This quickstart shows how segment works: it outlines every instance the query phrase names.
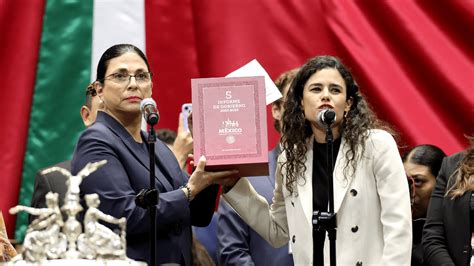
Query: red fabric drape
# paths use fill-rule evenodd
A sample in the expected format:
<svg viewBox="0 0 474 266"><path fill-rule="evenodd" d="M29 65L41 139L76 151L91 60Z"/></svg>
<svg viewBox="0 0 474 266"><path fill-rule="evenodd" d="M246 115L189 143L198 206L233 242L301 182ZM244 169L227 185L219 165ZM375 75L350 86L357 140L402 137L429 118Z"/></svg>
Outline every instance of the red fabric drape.
<svg viewBox="0 0 474 266"><path fill-rule="evenodd" d="M13 237L13 230L15 226L14 216L9 215L8 210L17 204L27 135L31 103L36 71L44 6L44 0L33 1L25 0L14 1L0 0L0 67L2 75L2 85L0 103L3 111L0 117L1 128L0 133L0 209L3 213L9 237Z"/></svg>
<svg viewBox="0 0 474 266"><path fill-rule="evenodd" d="M300 65L314 55L329 54L338 56L351 68L362 90L380 117L391 124L400 134L401 144L408 146L425 143L436 144L449 154L466 148L467 142L463 135L473 133L474 109L474 69L472 64L474 41L469 37L474 34L474 1L443 1L435 3L431 1L280 1L267 0L257 1L213 1L209 0L172 2L147 0L147 37L152 33L153 38L147 38L147 51L152 61L151 66L158 74L158 82L154 89L154 96L159 102L162 115L160 127L176 128L176 118L181 103L190 101L190 78L223 76L256 57L274 79L282 72ZM272 128L271 117L268 117L270 148L276 143L278 136Z"/></svg>

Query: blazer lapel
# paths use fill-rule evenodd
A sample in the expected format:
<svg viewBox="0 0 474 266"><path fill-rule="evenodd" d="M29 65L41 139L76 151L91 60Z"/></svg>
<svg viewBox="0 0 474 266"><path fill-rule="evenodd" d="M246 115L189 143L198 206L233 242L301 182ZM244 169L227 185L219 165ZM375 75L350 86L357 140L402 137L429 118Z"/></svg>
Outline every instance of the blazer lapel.
<svg viewBox="0 0 474 266"><path fill-rule="evenodd" d="M116 135L120 138L130 152L143 167L150 171L149 164L149 157L148 153L141 149L137 149L135 146L135 141L131 135L126 131L124 127L120 124L113 118L104 112L98 112L97 120L103 123ZM159 172L155 165L155 179L167 190L173 190L173 188L169 181L165 178L158 178L156 175ZM146 135L145 137L142 131L142 136L146 141Z"/></svg>
<svg viewBox="0 0 474 266"><path fill-rule="evenodd" d="M333 172L334 210L337 213L341 206L348 189L353 179L351 175L344 178L343 171L346 161L344 154L348 151L348 147L342 138L340 147ZM312 175L313 169L313 150L312 150L314 138L308 141L308 150L306 154L306 159L305 163L306 169L305 175L306 181L302 186L298 186L298 192L305 215L306 219L312 223L313 207Z"/></svg>
<svg viewBox="0 0 474 266"><path fill-rule="evenodd" d="M171 177L172 177L177 175L171 173L176 172L172 170L174 169L170 169L170 166L174 164L165 163L165 158L170 157L169 154L166 154L164 149L160 149L155 146L155 173L158 173L160 170L163 175L164 181L166 180L172 187L177 187L183 184L177 184L177 180L178 179L172 178ZM175 159L174 155L173 153L172 158ZM145 133L144 133L145 136L149 134ZM175 188L172 188L168 190L172 190ZM171 178L165 178L169 177ZM158 167L159 164L159 169Z"/></svg>
<svg viewBox="0 0 474 266"><path fill-rule="evenodd" d="M348 189L353 179L353 175L348 176L344 178L343 170L345 165L347 161L344 155L345 155L349 148L344 139L342 138L340 147L336 161L333 174L334 178L333 177L334 190L333 188L334 194L334 212L338 212L341 206Z"/></svg>
<svg viewBox="0 0 474 266"><path fill-rule="evenodd" d="M275 172L276 172L278 156L279 156L281 152L280 146L279 142L276 147L270 152L268 157L269 159L269 176L267 176L267 178L273 189L275 186Z"/></svg>
<svg viewBox="0 0 474 266"><path fill-rule="evenodd" d="M310 138L310 141L308 141L308 150L306 154L306 160L305 162L306 170L304 174L305 176L305 182L300 185L297 185L298 191L298 197L300 200L302 205L306 220L312 225L313 207L313 193L312 189L313 155L313 149L312 149L314 138Z"/></svg>

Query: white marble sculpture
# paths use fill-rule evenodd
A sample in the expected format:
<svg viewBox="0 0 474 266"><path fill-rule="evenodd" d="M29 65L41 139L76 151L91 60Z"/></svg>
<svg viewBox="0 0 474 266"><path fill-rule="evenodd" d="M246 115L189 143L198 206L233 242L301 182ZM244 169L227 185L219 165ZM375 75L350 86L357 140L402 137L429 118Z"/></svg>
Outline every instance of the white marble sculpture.
<svg viewBox="0 0 474 266"><path fill-rule="evenodd" d="M22 258L27 261L32 262L38 262L47 259L57 259L63 257L67 247L66 236L60 231L64 223L58 204L58 193L48 192L46 195L46 208L36 208L18 205L10 209L10 214L15 214L21 211L24 211L32 215L39 216L34 220L32 221L28 228L23 247Z"/></svg>
<svg viewBox="0 0 474 266"><path fill-rule="evenodd" d="M84 219L84 233L79 236L78 241L78 247L83 257L87 258L112 259L125 259L126 257L125 251L126 247L126 219L122 217L123 218L118 219L110 215L104 213L98 209L100 202L99 197L96 193L85 195L85 200L88 207ZM111 224L115 224L119 225L121 232L120 236L116 234L110 229L99 222L104 221Z"/></svg>

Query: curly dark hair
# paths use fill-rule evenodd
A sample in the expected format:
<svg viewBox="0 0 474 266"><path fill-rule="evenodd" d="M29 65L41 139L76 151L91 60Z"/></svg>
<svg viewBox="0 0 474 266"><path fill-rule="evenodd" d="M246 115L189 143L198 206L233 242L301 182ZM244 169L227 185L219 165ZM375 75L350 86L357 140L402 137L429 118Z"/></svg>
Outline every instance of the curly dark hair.
<svg viewBox="0 0 474 266"><path fill-rule="evenodd" d="M331 56L318 56L309 60L303 65L293 81L290 88L284 105L285 111L283 115L282 140L283 150L286 155L286 160L283 165L286 169L286 187L292 195L299 177L304 182L306 182L304 175L300 175L306 171L305 163L307 150L307 141L313 134L310 124L305 118L301 104L304 86L308 79L316 72L328 68L334 68L340 73L345 82L347 90L346 100L352 99L352 104L340 126L340 131L344 139L350 147L344 155L348 161L343 170L345 177L350 169L354 173L357 159L356 156L360 150L362 155L365 150L365 141L368 137L370 129L379 127L383 127L381 122L377 118L360 92L359 88L350 71L338 58Z"/></svg>

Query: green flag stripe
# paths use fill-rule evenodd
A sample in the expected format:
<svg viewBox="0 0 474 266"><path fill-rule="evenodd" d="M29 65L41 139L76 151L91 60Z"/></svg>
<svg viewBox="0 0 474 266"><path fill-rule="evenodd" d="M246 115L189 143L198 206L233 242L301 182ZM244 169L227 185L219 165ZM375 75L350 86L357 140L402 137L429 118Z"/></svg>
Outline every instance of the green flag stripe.
<svg viewBox="0 0 474 266"><path fill-rule="evenodd" d="M85 88L90 80L91 72L90 68L91 62L92 26L93 0L47 0L44 17L38 66L29 125L27 146L25 155L20 192L19 204L29 206L33 189L35 173L41 168L52 165L70 158L79 134L85 128L78 112L85 99ZM19 240L23 240L27 224L27 213L21 213L17 218L17 224L15 238Z"/></svg>

